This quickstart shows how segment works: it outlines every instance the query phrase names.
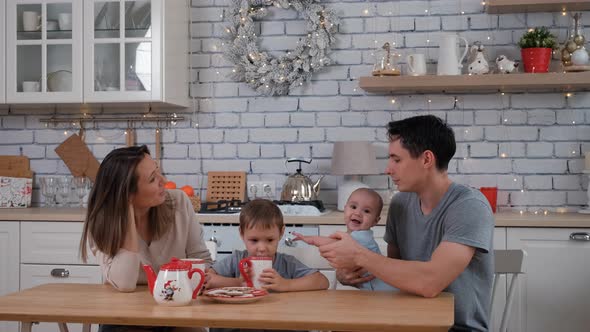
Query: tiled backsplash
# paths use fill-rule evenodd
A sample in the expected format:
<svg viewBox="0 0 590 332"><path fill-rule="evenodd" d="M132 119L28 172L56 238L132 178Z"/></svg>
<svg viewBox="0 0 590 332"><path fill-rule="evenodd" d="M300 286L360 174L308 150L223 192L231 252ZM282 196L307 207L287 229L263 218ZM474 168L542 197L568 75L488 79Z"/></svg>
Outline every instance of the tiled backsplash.
<svg viewBox="0 0 590 332"><path fill-rule="evenodd" d="M584 166L583 153L590 149L590 93L577 93L569 97L561 93L523 94L408 95L400 96L366 94L358 86L358 77L369 75L373 61L372 52L386 41L395 42L402 63L408 53L421 52L426 55L430 74L436 72L437 32L456 31L471 42L479 40L484 44L490 62L501 53L511 58L520 57L516 41L527 28L542 25L548 26L564 41L570 20L560 13L486 15L481 1L323 1L343 18L331 57L336 63L313 77L314 81L284 97L260 97L244 84L233 82L227 75L233 67L222 58L220 36L227 7L226 0L192 0L191 72L193 81L189 91L194 98L194 107L177 113L192 119L163 130L162 166L166 176L180 185L189 184L204 191L206 187L206 173L211 170L246 170L249 180L275 180L278 193L286 177L284 162L287 157L301 156L315 159L304 171L309 174L328 174L321 183L320 197L328 204L335 204L338 177L329 175L332 142L340 140L367 140L375 142L380 168L384 170L387 160L387 143L385 127L387 122L419 114L434 114L448 121L455 130L458 143L457 153L450 165L449 172L454 180L474 187L499 186L498 206L502 209L513 207L532 210L565 206L577 208L587 203L587 177L582 174ZM13 109L1 111L0 154L24 154L32 158L31 166L37 176L70 173L54 151L55 147L77 128L70 126L46 127L37 120L51 113ZM262 25L260 41L261 48L272 51L291 50L304 25L294 10L277 10ZM125 144L124 126L113 123L87 129L86 140L97 158L102 159L111 149ZM365 181L386 196L390 194L392 185L386 175L365 176ZM137 142L154 148L155 127L136 127ZM34 202L43 200L35 189Z"/></svg>

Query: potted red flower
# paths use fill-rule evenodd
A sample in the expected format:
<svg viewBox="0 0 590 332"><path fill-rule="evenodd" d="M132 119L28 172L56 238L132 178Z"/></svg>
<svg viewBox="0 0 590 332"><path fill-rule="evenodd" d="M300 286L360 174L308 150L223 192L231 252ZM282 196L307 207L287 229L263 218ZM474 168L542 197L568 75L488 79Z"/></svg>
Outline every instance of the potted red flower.
<svg viewBox="0 0 590 332"><path fill-rule="evenodd" d="M548 72L550 62L552 53L552 49L556 46L556 37L545 27L541 27L539 28L531 29L522 36L519 42L519 46L521 47L521 54L525 72L530 73L544 73Z"/></svg>

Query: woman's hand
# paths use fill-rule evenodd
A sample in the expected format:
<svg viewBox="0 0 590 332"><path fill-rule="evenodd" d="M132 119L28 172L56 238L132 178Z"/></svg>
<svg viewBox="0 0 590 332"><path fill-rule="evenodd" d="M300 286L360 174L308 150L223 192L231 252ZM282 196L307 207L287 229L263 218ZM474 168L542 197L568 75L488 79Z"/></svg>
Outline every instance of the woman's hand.
<svg viewBox="0 0 590 332"><path fill-rule="evenodd" d="M135 220L134 209L133 205L130 202L128 206L127 227L126 234L124 234L124 242L122 248L134 252L139 252L139 236Z"/></svg>
<svg viewBox="0 0 590 332"><path fill-rule="evenodd" d="M260 275L258 280L266 284L261 286L263 289L276 291L279 292L289 291L289 280L282 278L275 270L271 268L272 269L264 269Z"/></svg>

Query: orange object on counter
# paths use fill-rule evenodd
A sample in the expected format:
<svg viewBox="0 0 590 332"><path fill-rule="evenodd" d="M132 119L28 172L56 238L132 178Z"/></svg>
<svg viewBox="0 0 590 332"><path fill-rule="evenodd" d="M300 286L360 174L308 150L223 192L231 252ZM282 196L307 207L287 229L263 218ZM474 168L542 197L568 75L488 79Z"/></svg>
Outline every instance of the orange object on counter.
<svg viewBox="0 0 590 332"><path fill-rule="evenodd" d="M175 189L177 188L176 183L172 181L167 181L169 182L166 182L164 186L165 186L166 189Z"/></svg>
<svg viewBox="0 0 590 332"><path fill-rule="evenodd" d="M184 186L180 188L180 189L186 193L189 197L193 197L195 195L194 190L191 186L187 185Z"/></svg>
<svg viewBox="0 0 590 332"><path fill-rule="evenodd" d="M497 194L498 188L496 187L481 187L480 190L487 199L489 202L493 212L496 213L497 205Z"/></svg>

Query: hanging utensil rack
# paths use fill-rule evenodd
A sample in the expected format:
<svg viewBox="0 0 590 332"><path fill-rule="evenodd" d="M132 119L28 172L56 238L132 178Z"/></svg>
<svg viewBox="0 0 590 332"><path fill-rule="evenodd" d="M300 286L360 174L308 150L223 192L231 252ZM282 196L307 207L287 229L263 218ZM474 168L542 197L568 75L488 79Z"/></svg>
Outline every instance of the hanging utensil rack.
<svg viewBox="0 0 590 332"><path fill-rule="evenodd" d="M130 116L116 117L110 116L88 115L83 115L75 117L60 117L54 116L47 118L40 119L39 121L43 123L50 123L54 124L61 123L87 123L110 122L126 122L130 123L139 122L155 122L175 124L176 122L185 120L185 117L174 114L153 115L148 113L141 116Z"/></svg>

